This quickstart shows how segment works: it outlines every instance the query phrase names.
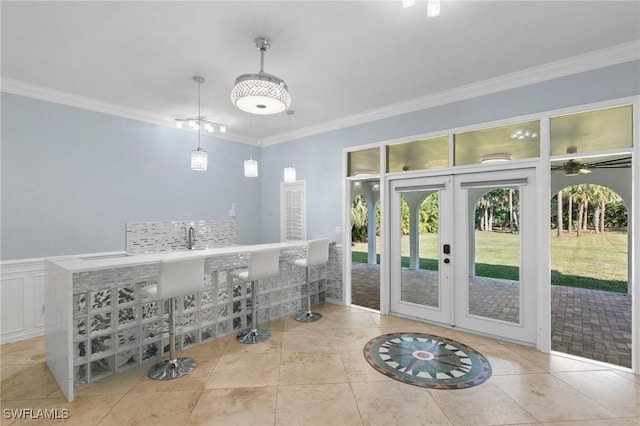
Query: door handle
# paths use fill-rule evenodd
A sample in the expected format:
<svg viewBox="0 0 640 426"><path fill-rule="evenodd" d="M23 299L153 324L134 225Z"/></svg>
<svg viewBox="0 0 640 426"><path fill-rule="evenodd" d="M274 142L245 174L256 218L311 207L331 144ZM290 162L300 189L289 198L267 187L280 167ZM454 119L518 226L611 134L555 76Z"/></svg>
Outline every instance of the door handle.
<svg viewBox="0 0 640 426"><path fill-rule="evenodd" d="M446 254L450 254L450 250L451 248L449 244L444 244L443 247L443 253Z"/></svg>
<svg viewBox="0 0 640 426"><path fill-rule="evenodd" d="M450 263L450 259L448 258L446 258L442 261L446 264L449 264Z"/></svg>

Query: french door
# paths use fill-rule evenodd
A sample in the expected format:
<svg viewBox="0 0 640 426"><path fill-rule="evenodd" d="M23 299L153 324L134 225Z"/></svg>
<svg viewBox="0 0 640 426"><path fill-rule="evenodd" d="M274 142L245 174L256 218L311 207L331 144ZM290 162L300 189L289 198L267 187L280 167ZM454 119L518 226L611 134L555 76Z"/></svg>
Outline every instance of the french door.
<svg viewBox="0 0 640 426"><path fill-rule="evenodd" d="M391 312L517 341L528 343L536 343L537 277L537 222L535 216L535 168L494 172L487 172L393 180L390 185L391 255Z"/></svg>

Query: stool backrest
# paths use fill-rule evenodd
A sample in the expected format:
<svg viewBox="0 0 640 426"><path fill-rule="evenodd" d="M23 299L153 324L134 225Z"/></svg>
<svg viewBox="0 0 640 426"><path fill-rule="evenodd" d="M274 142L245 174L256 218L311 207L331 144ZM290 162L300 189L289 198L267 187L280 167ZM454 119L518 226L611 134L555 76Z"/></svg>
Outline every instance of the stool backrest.
<svg viewBox="0 0 640 426"><path fill-rule="evenodd" d="M247 280L251 281L270 278L277 276L279 272L279 266L280 248L274 248L272 249L259 249L251 252L250 257L248 271L248 276Z"/></svg>
<svg viewBox="0 0 640 426"><path fill-rule="evenodd" d="M183 258L162 260L160 264L157 288L158 298L162 300L196 293L204 288L204 256L196 256Z"/></svg>
<svg viewBox="0 0 640 426"><path fill-rule="evenodd" d="M314 266L323 264L327 263L328 259L329 251L329 240L327 239L310 240L307 245L307 253L306 257L307 261L307 266Z"/></svg>

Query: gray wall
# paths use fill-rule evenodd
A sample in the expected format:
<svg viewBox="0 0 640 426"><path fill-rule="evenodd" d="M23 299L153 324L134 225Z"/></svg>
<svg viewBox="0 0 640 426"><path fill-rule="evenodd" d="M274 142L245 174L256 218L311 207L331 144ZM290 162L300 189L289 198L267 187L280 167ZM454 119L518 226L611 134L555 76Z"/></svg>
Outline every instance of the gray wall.
<svg viewBox="0 0 640 426"><path fill-rule="evenodd" d="M204 172L190 171L190 152L197 147L197 134L181 130L8 94L2 92L1 165L1 260L7 260L69 254L125 250L125 222L130 221L159 221L216 219L227 218L232 201L236 203L239 234L239 243L260 243L260 224L254 217L261 204L259 179L243 178L243 162L249 155L249 146L202 135L201 145L209 154L209 170Z"/></svg>
<svg viewBox="0 0 640 426"><path fill-rule="evenodd" d="M640 95L640 61L633 61L547 81L401 115L268 147L263 148L262 209L262 241L267 242L279 241L279 184L282 180L282 170L288 163L296 168L298 178L307 180L307 225L309 238L326 237L340 241L341 235L335 234L335 226L341 225L342 192L342 148L440 131L524 115L630 96Z"/></svg>

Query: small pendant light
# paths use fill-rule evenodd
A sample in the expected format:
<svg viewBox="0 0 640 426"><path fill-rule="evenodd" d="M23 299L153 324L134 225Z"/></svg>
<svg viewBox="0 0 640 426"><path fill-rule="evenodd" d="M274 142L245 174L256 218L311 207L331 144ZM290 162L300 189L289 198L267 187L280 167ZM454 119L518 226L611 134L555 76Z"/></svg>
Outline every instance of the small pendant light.
<svg viewBox="0 0 640 426"><path fill-rule="evenodd" d="M206 171L208 162L207 157L207 153L202 149L200 145L201 131L202 124L200 123L201 117L200 86L204 82L204 78L196 76L194 76L193 80L198 83L198 123L194 124L198 127L198 149L191 151L191 169L195 171Z"/></svg>
<svg viewBox="0 0 640 426"><path fill-rule="evenodd" d="M250 159L244 161L244 177L258 177L258 162L252 158L252 150L250 146ZM249 119L250 129L252 126L252 116L249 112Z"/></svg>

